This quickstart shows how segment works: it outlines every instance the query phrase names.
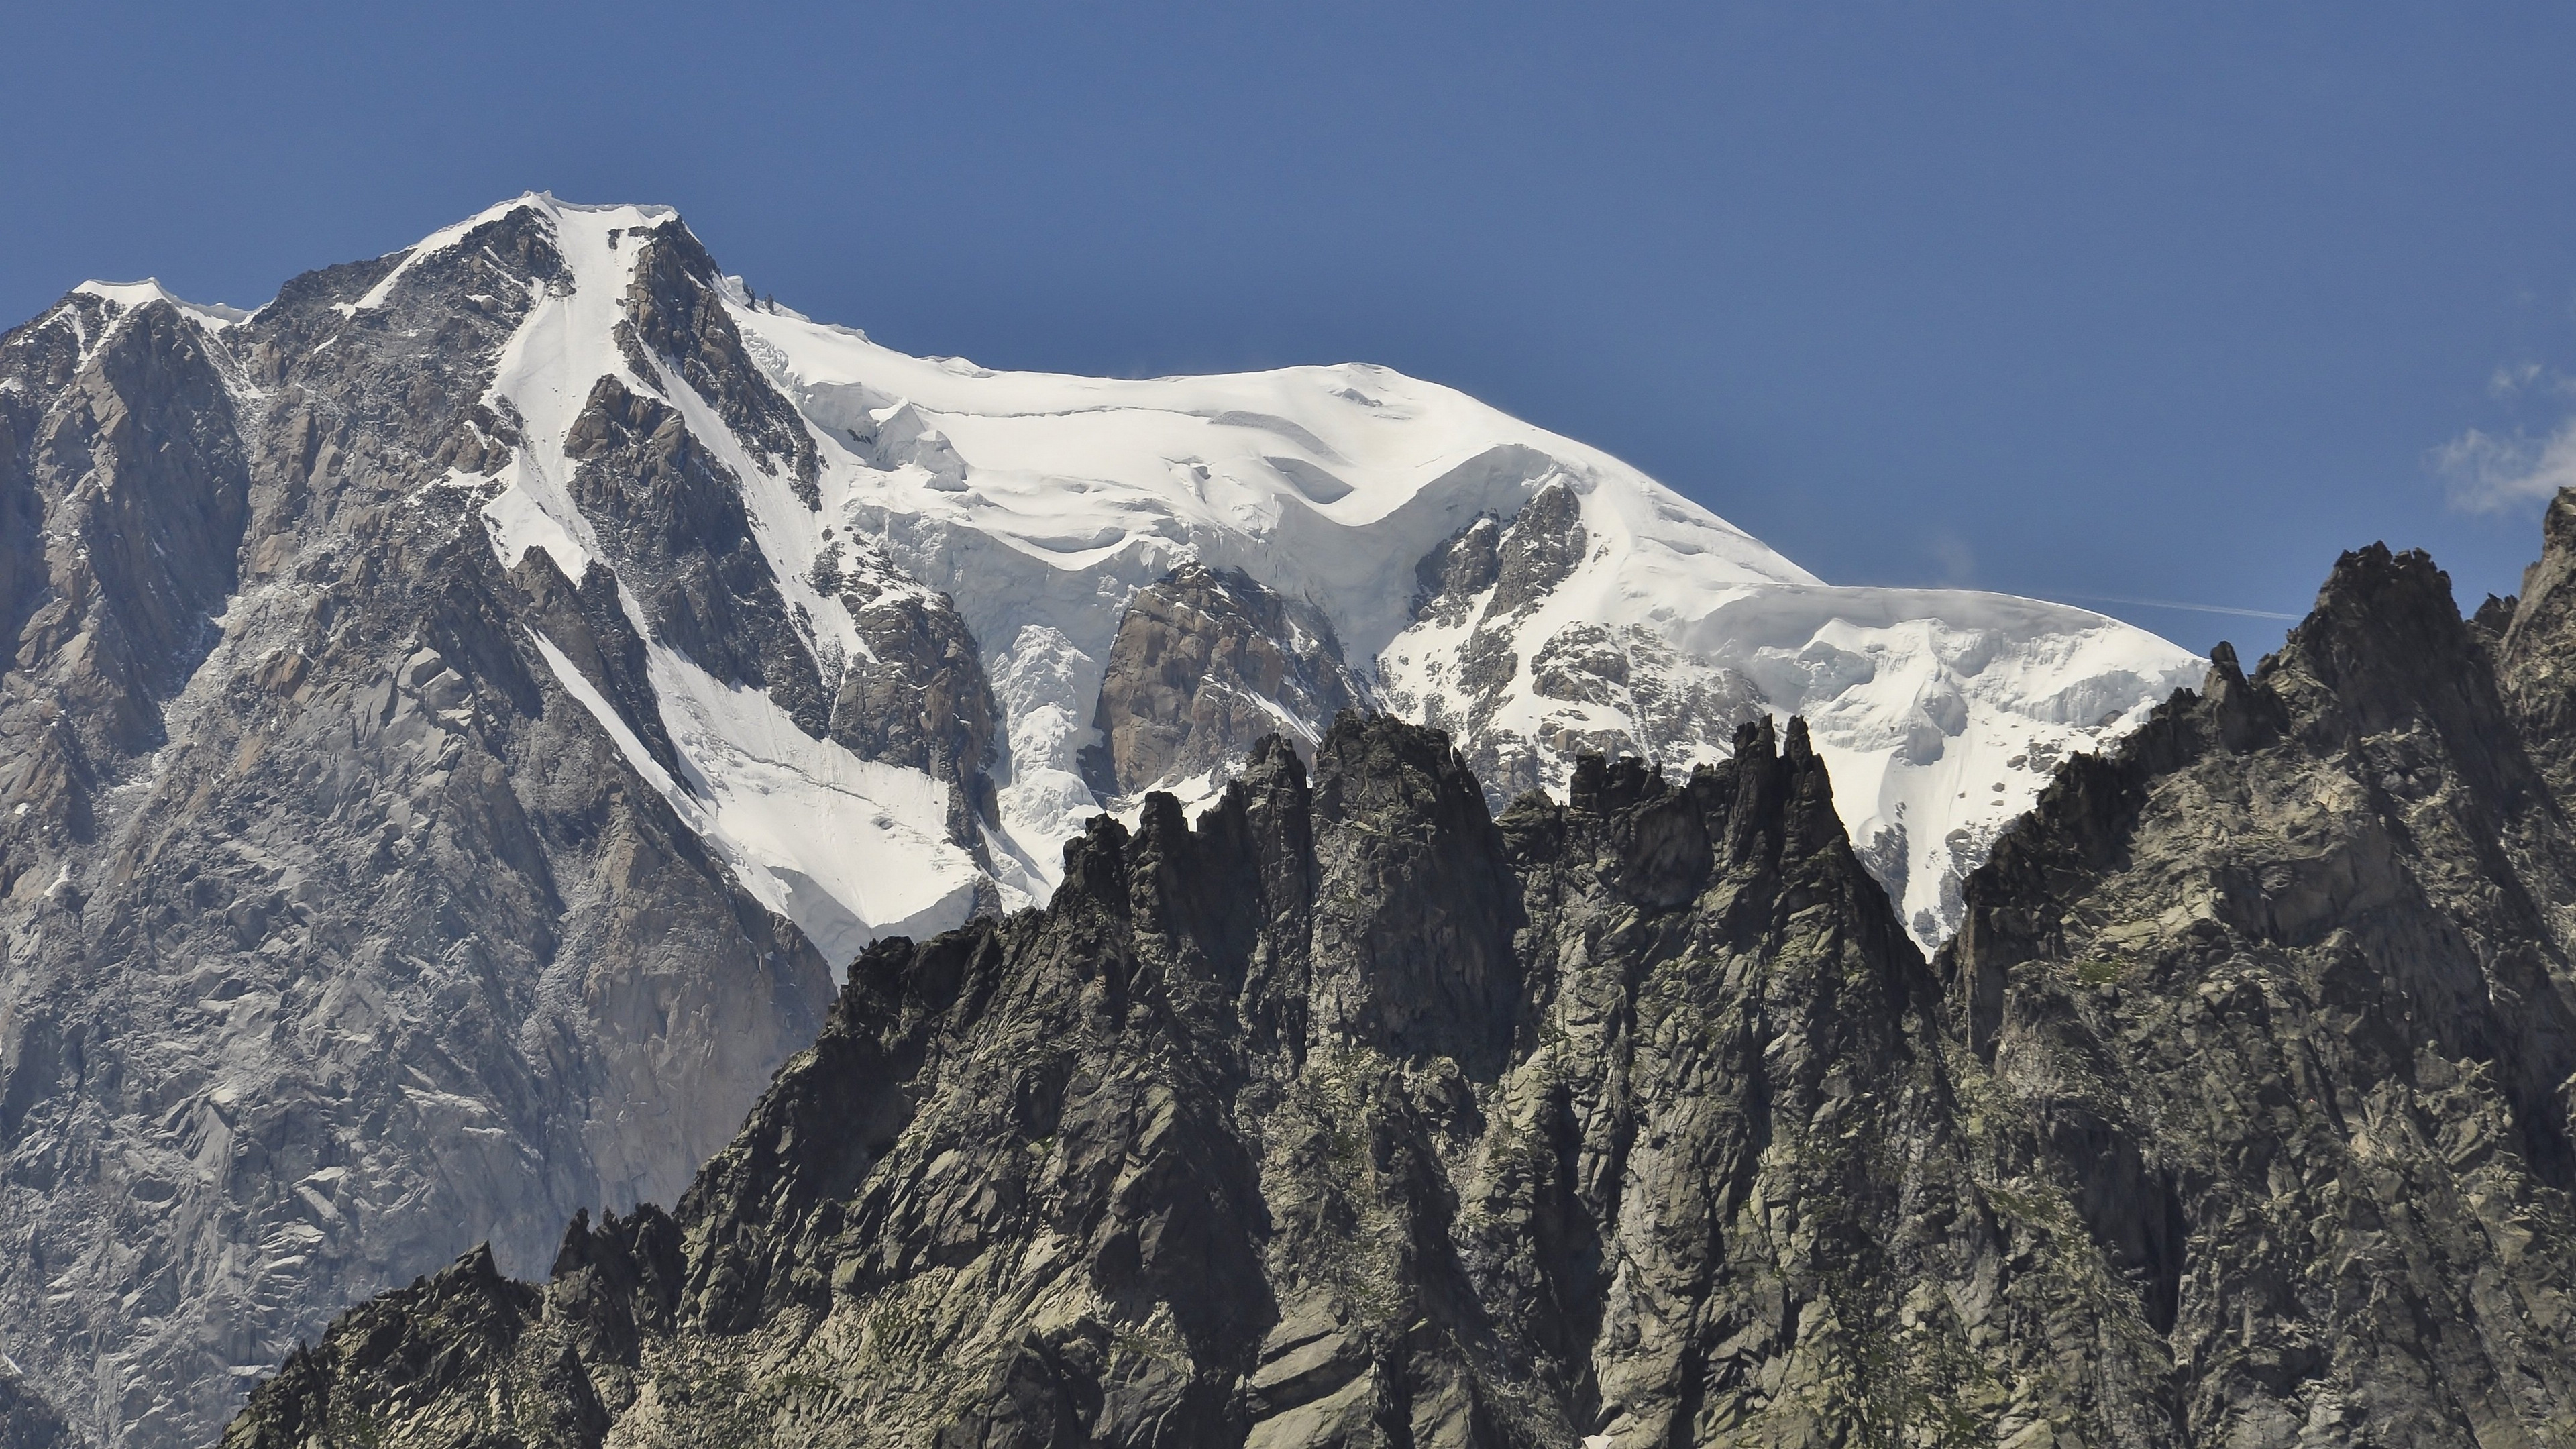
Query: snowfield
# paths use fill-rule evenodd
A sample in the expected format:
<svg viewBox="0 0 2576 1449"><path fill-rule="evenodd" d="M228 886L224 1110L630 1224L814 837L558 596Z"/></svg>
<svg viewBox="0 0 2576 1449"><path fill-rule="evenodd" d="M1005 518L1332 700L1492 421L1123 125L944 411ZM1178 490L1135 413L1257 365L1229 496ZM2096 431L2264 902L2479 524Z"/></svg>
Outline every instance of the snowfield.
<svg viewBox="0 0 2576 1449"><path fill-rule="evenodd" d="M569 493L564 434L601 375L665 398L740 481L762 551L819 656L865 652L844 605L812 582L827 546L871 542L921 584L949 595L978 642L1007 737L982 864L940 830L947 785L807 737L762 695L721 683L657 644L652 682L686 778L672 779L549 645L558 676L757 893L839 960L876 934L951 926L974 907L979 880L1007 906L1042 901L1057 880L1061 842L1104 806L1080 772L1109 646L1133 594L1189 559L1243 574L1329 618L1349 667L1384 706L1535 758L1538 782L1561 790L1573 749L1610 740L1677 770L1720 757L1741 714L1805 715L1855 842L1927 948L1956 927L1959 882L2067 752L2097 749L2203 670L2203 660L2149 633L2087 610L1995 594L1833 586L1618 458L1386 368L1351 363L1222 376L1124 380L991 370L956 358L913 357L725 286L725 304L755 363L802 414L822 456L819 508L737 439L701 396L662 366L641 377L613 337L639 248L616 237L669 220L663 207L579 207L531 194L424 240L357 307L384 293L412 262L517 206L549 216L572 279L548 289L510 343L491 394L524 422L524 441L481 513L505 564L539 543L576 579L599 545ZM1541 598L1420 616L1423 560L1482 518L1504 526L1550 487L1576 499L1584 552ZM1468 681L1458 663L1480 632L1511 670ZM1578 689L1541 679L1540 659L1573 660ZM1281 718L1290 737L1311 739L1324 721ZM1191 796L1214 788L1205 778L1165 782Z"/></svg>

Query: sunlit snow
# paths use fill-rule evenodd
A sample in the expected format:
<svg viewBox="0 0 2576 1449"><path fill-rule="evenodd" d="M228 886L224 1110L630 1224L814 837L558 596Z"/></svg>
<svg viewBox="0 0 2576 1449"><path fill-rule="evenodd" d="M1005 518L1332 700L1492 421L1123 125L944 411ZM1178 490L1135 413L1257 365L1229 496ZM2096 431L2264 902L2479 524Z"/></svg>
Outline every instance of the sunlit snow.
<svg viewBox="0 0 2576 1449"><path fill-rule="evenodd" d="M749 352L810 424L824 461L818 510L742 446L692 388L667 374L636 378L613 339L637 250L609 236L669 219L661 207L576 207L533 194L425 239L351 311L374 305L412 263L516 205L542 210L572 275L541 295L503 354L491 399L516 410L526 439L481 513L505 562L541 545L576 579L600 547L567 490L566 431L601 375L664 398L741 481L759 545L818 653L862 648L844 607L809 582L826 537L875 545L926 586L949 594L978 641L1004 717L997 828L984 841L1005 902L1043 898L1061 870L1061 842L1100 809L1077 769L1118 619L1135 591L1187 559L1233 569L1324 612L1356 671L1419 718L1440 710L1460 631L1413 619L1419 560L1482 514L1508 519L1545 486L1561 482L1578 498L1589 553L1516 627L1520 672L1496 724L1540 741L1574 729L1627 729L1630 705L1542 698L1527 661L1571 623L1643 631L1667 674L1750 679L1774 715L1806 715L1851 829L1927 945L1955 918L1957 872L2034 799L2056 757L2109 740L2175 687L2197 681L2201 661L2149 633L2081 609L1988 593L1832 587L1706 509L1606 454L1510 417L1452 390L1361 363L1222 376L1124 380L993 370L952 358L917 358L752 298L731 278L722 290ZM838 957L876 933L951 925L970 908L979 868L942 834L943 786L803 736L760 694L723 685L657 647L652 682L690 778L665 779L608 708L546 643L557 676L754 889ZM1282 720L1293 735L1324 722Z"/></svg>

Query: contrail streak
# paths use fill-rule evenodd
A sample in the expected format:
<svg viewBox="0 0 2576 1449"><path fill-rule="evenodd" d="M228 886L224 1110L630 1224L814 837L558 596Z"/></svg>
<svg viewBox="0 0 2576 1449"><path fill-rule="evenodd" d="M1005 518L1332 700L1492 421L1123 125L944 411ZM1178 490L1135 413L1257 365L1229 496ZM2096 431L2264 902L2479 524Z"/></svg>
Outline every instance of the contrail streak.
<svg viewBox="0 0 2576 1449"><path fill-rule="evenodd" d="M2067 593L2059 596L2070 600L2173 609L2213 614L2294 622L2305 616L2299 614L2148 598Z"/></svg>

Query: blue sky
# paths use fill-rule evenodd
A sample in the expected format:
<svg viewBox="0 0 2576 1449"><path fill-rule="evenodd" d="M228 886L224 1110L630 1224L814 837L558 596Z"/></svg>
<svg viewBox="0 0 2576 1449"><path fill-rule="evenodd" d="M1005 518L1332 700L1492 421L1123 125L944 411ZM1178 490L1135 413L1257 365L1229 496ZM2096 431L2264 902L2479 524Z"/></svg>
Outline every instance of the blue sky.
<svg viewBox="0 0 2576 1449"><path fill-rule="evenodd" d="M157 275L183 296L253 304L301 269L383 252L519 190L677 204L723 263L780 300L914 351L963 354L990 366L1149 374L1368 359L1448 383L1635 461L1836 582L1975 585L2094 603L2198 648L2220 637L2268 648L2282 622L2112 599L2297 613L2340 549L2376 539L2433 550L2466 602L2515 586L2549 483L2576 465L2576 7L2189 4L1549 6L1428 4L753 6L731 13L642 1L609 5L14 7L0 171L0 316L26 318L81 278Z"/></svg>

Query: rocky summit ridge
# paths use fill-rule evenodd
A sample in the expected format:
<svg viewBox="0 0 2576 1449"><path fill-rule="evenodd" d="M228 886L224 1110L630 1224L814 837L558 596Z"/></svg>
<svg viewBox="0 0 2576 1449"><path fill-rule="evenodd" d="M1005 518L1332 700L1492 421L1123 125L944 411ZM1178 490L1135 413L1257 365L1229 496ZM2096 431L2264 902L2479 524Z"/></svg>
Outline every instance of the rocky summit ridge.
<svg viewBox="0 0 2576 1449"><path fill-rule="evenodd" d="M1959 882L2062 756L2114 738L2200 664L2161 640L2085 611L1991 595L1835 588L1614 458L1387 369L1347 366L1146 382L1057 377L905 355L753 297L667 208L578 206L532 193L382 256L299 275L255 311L188 304L155 283L87 283L0 340L0 1233L0 1423L126 1449L207 1443L257 1379L343 1307L488 1240L498 1272L542 1274L570 1213L675 1202L835 1001L838 971L870 944L1038 904L1057 888L1063 840L1106 806L1137 830L1153 789L1207 804L1273 731L1309 754L1348 705L1445 728L1496 808L1534 784L1564 795L1586 750L1651 757L1675 775L1729 758L1741 724L1802 713L1866 870L1897 894L1901 929L1937 941L1967 910Z"/></svg>
<svg viewBox="0 0 2576 1449"><path fill-rule="evenodd" d="M1533 792L1495 818L1452 738L1384 716L1344 715L1303 760L1274 738L1192 823L1168 794L1071 842L1050 905L867 950L802 1050L673 1207L573 1219L543 1283L513 1282L484 1251L349 1312L253 1395L226 1446L700 1444L1635 1446L2553 1446L2576 1442L2576 1369L2563 1350L2576 1275L2576 689L2576 492L2558 499L2522 596L2462 616L2429 559L2376 546L2343 556L2306 619L2250 674L2228 649L2112 752L2072 757L1966 884L1964 928L1927 961L1853 848L1806 726L1745 725L1725 761L1680 776L1584 757L1561 801Z"/></svg>

